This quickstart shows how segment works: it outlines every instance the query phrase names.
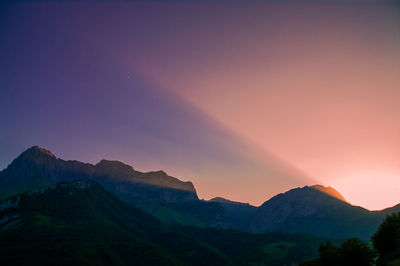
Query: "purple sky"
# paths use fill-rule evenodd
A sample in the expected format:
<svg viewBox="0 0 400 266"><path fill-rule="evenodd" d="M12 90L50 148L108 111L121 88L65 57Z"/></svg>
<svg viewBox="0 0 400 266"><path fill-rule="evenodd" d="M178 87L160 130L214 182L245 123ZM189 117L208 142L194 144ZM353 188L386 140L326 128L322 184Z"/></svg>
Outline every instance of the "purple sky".
<svg viewBox="0 0 400 266"><path fill-rule="evenodd" d="M400 174L399 154L400 124L397 119L400 112L400 28L399 5L392 1L344 3L340 1L284 1L248 2L244 1L168 2L95 2L54 3L46 1L32 4L27 2L0 5L0 168L4 168L22 151L32 145L39 145L52 150L58 157L94 163L104 158L121 160L142 171L162 169L180 179L193 181L201 197L219 196L259 204L275 194L293 187L317 183L335 186L352 203L371 208L382 208L399 202ZM368 195L378 187L381 200L372 201Z"/></svg>

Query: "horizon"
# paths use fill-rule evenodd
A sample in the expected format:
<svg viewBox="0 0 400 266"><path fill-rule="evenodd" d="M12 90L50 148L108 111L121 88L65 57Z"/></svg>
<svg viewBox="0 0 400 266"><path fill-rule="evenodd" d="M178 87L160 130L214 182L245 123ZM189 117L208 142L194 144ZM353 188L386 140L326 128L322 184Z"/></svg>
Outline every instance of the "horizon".
<svg viewBox="0 0 400 266"><path fill-rule="evenodd" d="M264 203L268 201L273 198L279 194L283 194L292 190L297 189L301 189L307 187L311 187L316 189L323 193L342 201L346 202L353 206L357 206L348 201L344 198L339 198L343 195L333 187L328 185L326 186L318 184L307 184L301 187L293 187L286 191L282 191L277 193L277 194L265 199L264 201L259 204L253 204L249 202L244 202L233 199L220 196L211 197L206 199L199 196L199 192L196 188L196 184L188 179L183 179L180 177L171 175L167 172L162 169L152 169L143 171L143 170L135 168L134 166L118 160L114 160L111 158L103 158L96 162L92 163L82 161L78 161L84 163L88 163L94 166L98 164L103 160L110 161L120 162L131 167L135 170L143 173L148 172L163 171L168 175L176 178L184 182L191 182L195 189L197 194L201 200L210 201L217 198L230 201L239 203L248 204L255 207L260 207ZM63 158L59 157L54 153L50 150L46 148L39 145L34 145L27 148L23 151L16 157L4 168L0 170L0 172L5 169L11 164L13 160L18 158L23 153L34 148L37 148L58 159L65 161L74 161L74 159L66 160ZM320 187L328 189L333 189L333 192L339 193L339 195L333 195L315 187ZM395 206L400 205L400 203L392 206L388 206L378 210L373 210L363 207L364 208L370 211L381 211Z"/></svg>
<svg viewBox="0 0 400 266"><path fill-rule="evenodd" d="M350 204L372 210L388 208L400 203L400 83L400 5L395 1L362 2L358 1L299 2L295 1L271 2L218 1L214 2L181 1L163 2L47 2L0 3L1 24L0 63L0 169L4 168L23 151L34 144L54 152L58 158L94 163L104 158L121 161L143 171L162 170L172 176L193 182L200 198L221 197L258 206L275 195L297 187L317 184L334 187Z"/></svg>

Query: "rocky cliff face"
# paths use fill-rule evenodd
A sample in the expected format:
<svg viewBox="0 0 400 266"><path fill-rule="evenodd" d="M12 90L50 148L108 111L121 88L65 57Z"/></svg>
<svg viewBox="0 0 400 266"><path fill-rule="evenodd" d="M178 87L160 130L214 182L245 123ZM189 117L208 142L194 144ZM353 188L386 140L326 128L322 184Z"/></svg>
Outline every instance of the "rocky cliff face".
<svg viewBox="0 0 400 266"><path fill-rule="evenodd" d="M33 146L25 151L12 162L7 168L0 172L0 199L6 197L10 194L22 193L42 186L54 184L61 181L69 181L81 179L88 179L94 172L92 165L83 163L76 161L66 161L59 159L49 151L37 146Z"/></svg>
<svg viewBox="0 0 400 266"><path fill-rule="evenodd" d="M119 198L133 205L149 211L163 220L166 217L179 217L179 219L170 219L171 222L196 223L203 225L212 225L216 224L226 227L230 226L221 206L211 208L207 205L200 204L194 187L191 182L184 182L168 175L162 171L157 171L144 173L135 170L130 166L118 161L102 160L95 165L74 161L66 161L58 158L48 150L35 146L25 151L10 164L7 168L0 172L0 200L13 195L48 186L64 181L87 180L94 180ZM195 206L195 211L188 211L188 206Z"/></svg>
<svg viewBox="0 0 400 266"><path fill-rule="evenodd" d="M343 198L338 192L333 189L320 186L304 186L306 187L293 189L285 193L281 193L267 201L259 207L251 222L251 231L256 232L261 232L279 230L290 232L297 232L308 233L328 237L339 238L353 236L367 239L375 231L377 226L382 218L381 214L375 215L371 212L360 207L353 206L342 200Z"/></svg>
<svg viewBox="0 0 400 266"><path fill-rule="evenodd" d="M176 178L168 176L164 171L143 173L135 170L130 166L118 161L101 160L98 164L93 165L76 161L66 161L58 158L49 151L37 146L34 146L25 151L17 158L4 170L0 174L0 183L1 199L12 194L25 192L33 188L54 184L61 181L70 181L82 179L95 180L105 184L111 189L113 183L116 190L122 192L130 190L129 186L134 186L138 185L142 190L146 188L152 193L144 193L148 198L156 191L163 191L162 195L157 198L169 202L176 202L197 199L195 188L191 182L183 182ZM174 192L178 195L173 196ZM170 190L167 194L166 190Z"/></svg>

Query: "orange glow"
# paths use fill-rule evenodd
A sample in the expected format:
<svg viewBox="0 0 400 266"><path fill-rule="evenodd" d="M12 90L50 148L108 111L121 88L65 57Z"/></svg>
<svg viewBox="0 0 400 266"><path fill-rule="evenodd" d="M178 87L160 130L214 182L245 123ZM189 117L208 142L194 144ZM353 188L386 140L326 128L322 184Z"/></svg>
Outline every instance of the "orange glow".
<svg viewBox="0 0 400 266"><path fill-rule="evenodd" d="M400 180L397 173L373 172L369 172L367 173L360 173L343 177L332 181L332 185L339 190L346 199L354 205L363 206L367 206L371 210L381 210L384 206L388 207L393 205L394 202L399 202L400 188Z"/></svg>
<svg viewBox="0 0 400 266"><path fill-rule="evenodd" d="M230 26L222 33L214 35L216 29L209 29L215 38L216 46L205 51L198 50L190 62L175 60L170 64L174 71L159 69L153 63L146 74L170 88L248 141L283 158L312 176L320 183L333 186L343 193L350 203L358 204L371 209L377 209L391 206L400 202L400 162L400 43L400 22L398 14L389 6L377 6L338 5L331 9L321 5L311 5L296 10L289 8L289 12L280 16L272 13L281 11L279 6L271 9L261 7L254 15L254 20L260 23L265 19L264 26L256 25L251 32L240 32L240 39L231 40L241 26L238 21L225 21ZM255 203L262 203L254 194L261 193L253 186L244 192L239 192L245 185L246 179L232 183L232 196ZM203 181L199 177L200 194L210 191L211 184L202 188ZM381 172L365 172L368 166L385 169ZM263 184L280 181L274 179L263 182L261 177L251 180ZM322 15L306 19L309 9ZM354 168L366 175L354 174ZM228 16L235 17L235 9ZM215 183L216 188L224 185ZM230 46L218 46L223 43Z"/></svg>
<svg viewBox="0 0 400 266"><path fill-rule="evenodd" d="M115 33L93 30L89 38L83 29L82 38L102 46L134 73L138 73L178 95L232 132L244 145L231 151L253 158L257 167L245 161L234 165L225 165L216 158L212 163L202 165L201 169L188 169L184 163L171 169L168 165L159 165L178 177L187 177L196 184L200 197L208 198L220 196L257 204L284 190L314 182L332 186L342 192L348 201L372 209L388 207L400 202L399 190L400 170L400 19L399 6L393 2L338 2L320 3L311 1L306 3L288 2L260 2L249 5L244 2L231 3L173 3L166 5L162 12L153 14L146 4L135 6L136 12L150 15L141 17L139 29L131 28L126 34L131 37L122 41L104 38ZM125 22L134 18L128 9L121 8L117 19ZM275 165L274 157L281 158L291 166ZM372 199L371 193L376 187L380 189ZM152 15L158 17L157 23L151 19ZM147 29L158 28L150 34ZM179 17L174 16L174 11L179 11ZM360 173L365 173L365 182Z"/></svg>

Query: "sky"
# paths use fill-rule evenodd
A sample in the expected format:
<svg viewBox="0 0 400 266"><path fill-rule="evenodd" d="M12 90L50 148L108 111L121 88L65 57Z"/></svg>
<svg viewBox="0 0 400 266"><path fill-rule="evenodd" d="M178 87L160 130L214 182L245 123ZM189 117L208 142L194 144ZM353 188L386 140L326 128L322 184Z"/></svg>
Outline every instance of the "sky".
<svg viewBox="0 0 400 266"><path fill-rule="evenodd" d="M164 169L168 174L194 183L200 198L208 199L217 196L258 205L276 194L298 186L318 184L334 187L352 204L371 209L382 209L400 203L400 4L394 1L181 1L61 2L42 1L35 3L27 1L0 5L0 168L4 168L26 148L36 144L49 149L59 157L95 163L103 158L120 160L142 171Z"/></svg>

